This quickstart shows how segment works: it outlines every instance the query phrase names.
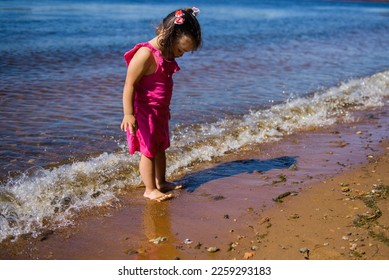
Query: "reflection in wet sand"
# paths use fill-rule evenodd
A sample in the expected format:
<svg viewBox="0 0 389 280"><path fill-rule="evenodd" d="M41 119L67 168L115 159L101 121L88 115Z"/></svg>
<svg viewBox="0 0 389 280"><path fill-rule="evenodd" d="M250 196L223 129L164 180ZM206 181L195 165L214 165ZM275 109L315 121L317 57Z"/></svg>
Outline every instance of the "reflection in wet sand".
<svg viewBox="0 0 389 280"><path fill-rule="evenodd" d="M150 241L149 249L145 252L147 256L146 259L167 259L171 256L176 256L180 255L178 250L179 242L174 236L171 225L170 203L166 201L162 202L147 201L145 206L144 217L144 228L145 236L150 240L155 240L154 242Z"/></svg>

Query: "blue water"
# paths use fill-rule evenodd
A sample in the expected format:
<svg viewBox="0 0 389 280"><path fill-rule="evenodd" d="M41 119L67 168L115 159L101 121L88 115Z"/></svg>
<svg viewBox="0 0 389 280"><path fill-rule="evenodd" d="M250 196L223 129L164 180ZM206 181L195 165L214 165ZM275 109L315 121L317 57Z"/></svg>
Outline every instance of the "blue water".
<svg viewBox="0 0 389 280"><path fill-rule="evenodd" d="M204 44L198 52L177 59L182 70L175 75L175 84L171 110L172 147L169 151L169 174L174 174L199 162L207 161L248 144L270 141L305 128L322 126L352 119L352 111L385 105L389 94L389 3L318 1L121 1L74 1L0 1L0 104L1 142L0 159L2 184L0 190L0 228L2 237L32 231L41 226L44 217L62 223L67 221L73 209L103 204L115 196L116 191L125 186L138 184L137 157L130 157L126 151L126 140L119 127L122 117L122 91L126 69L122 55L136 43L149 40L154 36L154 27L163 17L176 8L197 5L201 10L199 20L202 27Z"/></svg>

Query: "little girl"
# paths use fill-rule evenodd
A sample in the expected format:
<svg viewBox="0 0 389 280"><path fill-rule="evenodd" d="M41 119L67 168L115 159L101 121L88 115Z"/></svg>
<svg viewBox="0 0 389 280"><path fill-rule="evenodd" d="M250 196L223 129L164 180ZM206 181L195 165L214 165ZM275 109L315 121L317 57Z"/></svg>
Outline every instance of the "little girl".
<svg viewBox="0 0 389 280"><path fill-rule="evenodd" d="M128 67L123 93L123 106L124 116L121 125L122 131L126 131L130 155L139 150L141 157L139 167L142 180L146 187L144 197L152 200L161 201L173 198L172 194L165 194L165 192L178 188L175 184L166 181L165 175L166 167L166 158L165 151L170 145L168 124L170 117L169 107L172 94L173 84L172 75L180 70L174 58L181 57L184 53L197 50L202 43L200 26L196 17L199 12L197 7L175 10L164 18L156 29L156 37L147 42L137 44L133 49L125 53L124 57Z"/></svg>

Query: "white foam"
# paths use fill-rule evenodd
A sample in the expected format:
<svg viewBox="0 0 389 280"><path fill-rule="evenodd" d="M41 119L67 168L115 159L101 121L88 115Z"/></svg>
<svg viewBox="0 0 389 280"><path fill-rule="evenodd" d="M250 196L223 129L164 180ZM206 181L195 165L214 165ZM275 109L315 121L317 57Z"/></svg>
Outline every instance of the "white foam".
<svg viewBox="0 0 389 280"><path fill-rule="evenodd" d="M0 218L1 240L8 236L17 236L24 233L30 233L37 234L41 228L50 223L52 227L65 225L71 222L71 217L81 209L90 208L96 206L105 205L116 199L116 191L128 185L140 183L135 171L134 159L122 154L109 154L105 153L88 161L75 163L48 170L42 168L34 170L33 174L27 176L28 172L17 178L10 178L0 189L0 197L2 201L0 208Z"/></svg>

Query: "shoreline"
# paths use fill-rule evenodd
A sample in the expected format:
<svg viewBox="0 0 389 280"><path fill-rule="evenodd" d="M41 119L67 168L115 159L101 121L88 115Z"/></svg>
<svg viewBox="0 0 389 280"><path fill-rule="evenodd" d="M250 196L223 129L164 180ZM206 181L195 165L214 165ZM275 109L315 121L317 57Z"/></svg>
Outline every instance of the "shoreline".
<svg viewBox="0 0 389 280"><path fill-rule="evenodd" d="M146 201L142 198L143 189L126 192L120 199L120 208L95 209L81 215L72 226L52 231L47 231L37 238L25 236L14 242L8 240L0 243L0 259L171 259L380 259L389 259L388 229L389 223L388 202L384 188L389 185L389 138L389 117L385 110L386 106L377 111L356 113L362 121L350 124L342 124L288 136L277 143L269 143L254 147L247 147L238 153L229 155L220 162L208 163L180 179L189 182L190 188L175 191L176 199L161 203ZM381 213L363 225L357 226L352 222L359 217L372 217L378 208ZM364 202L364 195L381 194L369 208ZM278 196L282 202L274 201Z"/></svg>

